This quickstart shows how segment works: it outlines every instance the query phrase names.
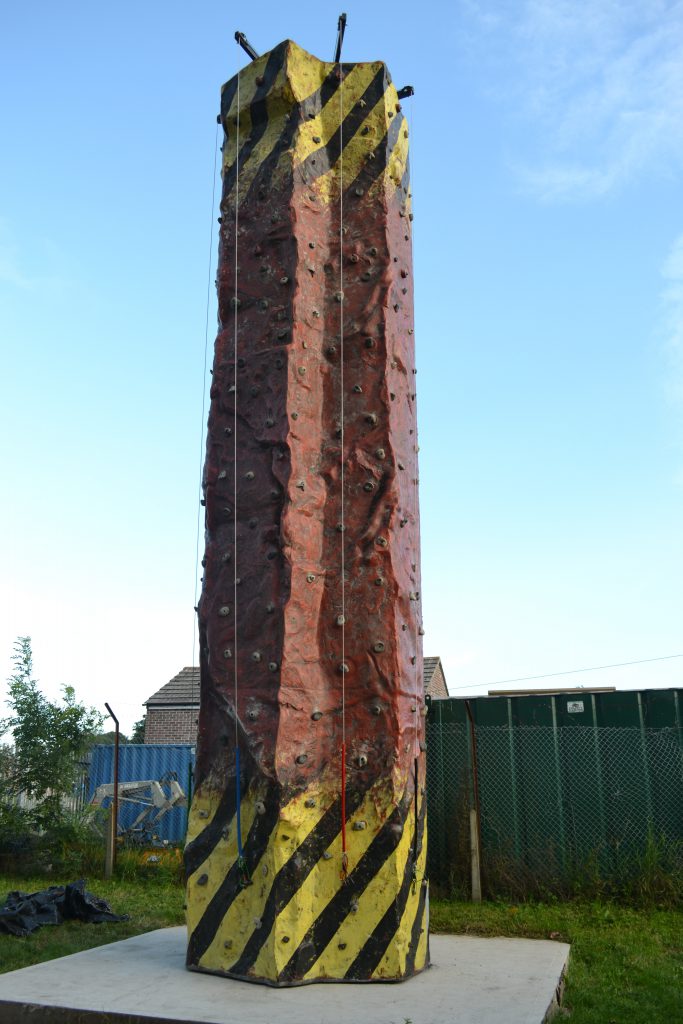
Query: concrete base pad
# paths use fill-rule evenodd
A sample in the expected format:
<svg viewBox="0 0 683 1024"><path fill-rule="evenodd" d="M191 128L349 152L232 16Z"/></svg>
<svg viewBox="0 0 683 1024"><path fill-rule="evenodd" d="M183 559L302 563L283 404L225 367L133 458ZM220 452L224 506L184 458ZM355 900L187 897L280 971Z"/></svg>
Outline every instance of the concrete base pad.
<svg viewBox="0 0 683 1024"><path fill-rule="evenodd" d="M294 988L278 989L186 971L184 964L186 931L181 927L159 930L55 960L0 975L0 1021L4 1024L95 1024L96 1020L120 1024L243 1024L359 1024L447 1024L542 1024L552 1011L569 954L569 946L555 941L439 935L430 937L432 968L405 982L361 985L328 983Z"/></svg>

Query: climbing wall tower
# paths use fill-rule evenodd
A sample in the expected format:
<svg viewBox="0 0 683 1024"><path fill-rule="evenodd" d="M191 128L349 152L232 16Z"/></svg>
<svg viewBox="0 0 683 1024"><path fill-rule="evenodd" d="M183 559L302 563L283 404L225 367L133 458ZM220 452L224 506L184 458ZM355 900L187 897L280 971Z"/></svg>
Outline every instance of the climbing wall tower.
<svg viewBox="0 0 683 1024"><path fill-rule="evenodd" d="M428 963L424 736L410 205L407 123L384 63L324 64L287 40L243 69L222 89L223 179L218 277L219 331L215 347L205 469L206 541L203 588L199 608L201 692L196 778L186 850L189 967L279 986L326 980L403 980Z"/></svg>

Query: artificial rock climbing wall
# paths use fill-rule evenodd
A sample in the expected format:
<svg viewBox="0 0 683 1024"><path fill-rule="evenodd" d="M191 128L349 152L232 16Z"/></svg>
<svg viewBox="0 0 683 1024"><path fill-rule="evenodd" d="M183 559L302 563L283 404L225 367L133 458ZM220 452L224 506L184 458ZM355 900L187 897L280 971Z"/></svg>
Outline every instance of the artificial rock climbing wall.
<svg viewBox="0 0 683 1024"><path fill-rule="evenodd" d="M215 348L205 470L206 546L200 606L201 694L196 779L185 856L187 876L188 967L279 986L329 979L356 981L403 979L423 969L428 960L424 738L410 208L407 123L384 63L324 64L287 40L243 69L222 90L223 182L218 278L219 330Z"/></svg>

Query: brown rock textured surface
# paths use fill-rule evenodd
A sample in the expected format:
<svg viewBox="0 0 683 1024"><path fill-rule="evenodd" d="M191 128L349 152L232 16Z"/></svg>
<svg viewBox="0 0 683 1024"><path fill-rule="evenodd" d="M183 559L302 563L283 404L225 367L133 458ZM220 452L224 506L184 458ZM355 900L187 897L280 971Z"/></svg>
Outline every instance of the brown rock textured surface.
<svg viewBox="0 0 683 1024"><path fill-rule="evenodd" d="M188 872L198 883L203 865L212 897L189 884L190 965L284 985L322 977L402 977L426 962L425 884L418 866L424 861L423 709L412 276L406 122L384 64L326 66L287 41L251 65L223 90L222 118L226 132L218 278L219 330L215 349L205 470L206 540L204 583L200 604L201 696L195 805L187 852ZM215 949L220 923L239 898L256 921L245 883L261 865L270 885L272 939L288 946L264 960L268 939L240 923L239 955ZM351 963L342 942L338 953L321 955L350 913L366 934ZM276 928L296 900L311 926L294 946ZM269 850L283 821L296 833L290 865ZM386 912L377 922L358 903L371 881L380 887ZM333 877L311 898L312 872L327 870L321 860L334 860ZM346 837L342 832L342 742L346 740ZM326 856L331 843L346 845L351 868L340 871L341 848ZM300 851L320 832L320 849L307 861ZM353 854L354 833L367 831L358 858ZM221 867L214 854L219 836L227 843ZM240 756L241 807L237 805L236 748ZM234 817L240 816L244 845L241 858ZM404 952L386 953L392 940Z"/></svg>

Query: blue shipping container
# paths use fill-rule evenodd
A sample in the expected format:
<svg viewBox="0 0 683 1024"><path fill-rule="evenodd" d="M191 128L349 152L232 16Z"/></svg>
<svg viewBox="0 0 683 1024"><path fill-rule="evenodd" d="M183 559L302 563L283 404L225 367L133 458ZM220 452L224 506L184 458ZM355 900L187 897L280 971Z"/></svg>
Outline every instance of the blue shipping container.
<svg viewBox="0 0 683 1024"><path fill-rule="evenodd" d="M188 744L121 744L119 748L119 782L158 780L168 772L174 772L184 793L188 797L188 782L194 770L195 748ZM113 783L114 745L97 745L92 748L89 781L89 799L100 785ZM155 830L160 838L172 842L184 842L187 825L187 806L172 809L162 816ZM121 803L119 814L119 821L122 828L129 828L142 809L141 804Z"/></svg>

